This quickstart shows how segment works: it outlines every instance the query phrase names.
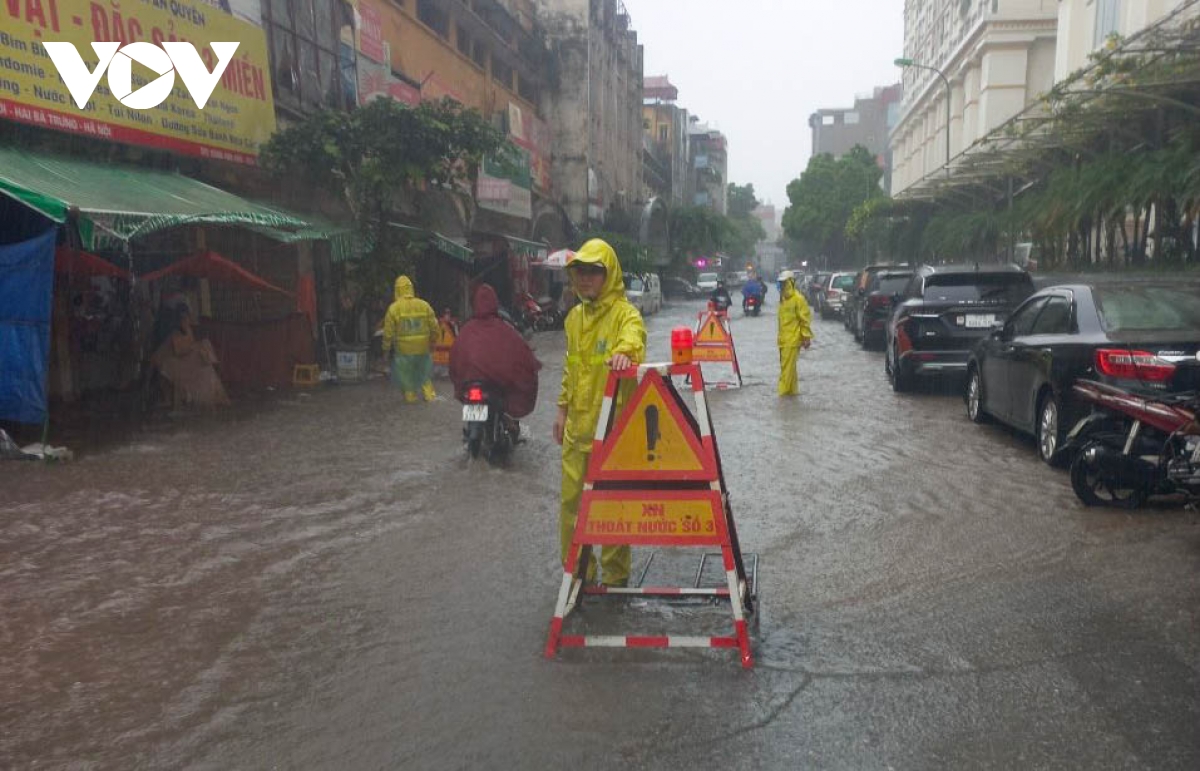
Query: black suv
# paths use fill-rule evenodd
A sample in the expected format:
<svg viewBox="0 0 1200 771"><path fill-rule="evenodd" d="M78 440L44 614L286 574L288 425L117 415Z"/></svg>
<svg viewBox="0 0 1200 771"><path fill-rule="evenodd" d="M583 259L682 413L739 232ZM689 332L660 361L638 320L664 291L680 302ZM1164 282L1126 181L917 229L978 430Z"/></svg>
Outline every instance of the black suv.
<svg viewBox="0 0 1200 771"><path fill-rule="evenodd" d="M965 372L972 349L998 325L1003 323L1014 308L1036 291L1032 279L1026 271L1014 265L968 266L921 266L915 273L902 294L896 298L895 310L887 326L887 352L885 368L895 391L909 391L916 376Z"/></svg>
<svg viewBox="0 0 1200 771"><path fill-rule="evenodd" d="M905 268L909 266L903 264L877 264L864 267L856 274L853 288L848 291L843 309L843 319L845 327L852 332L856 340L861 340L861 331L859 324L868 293L868 288L875 274L881 271Z"/></svg>

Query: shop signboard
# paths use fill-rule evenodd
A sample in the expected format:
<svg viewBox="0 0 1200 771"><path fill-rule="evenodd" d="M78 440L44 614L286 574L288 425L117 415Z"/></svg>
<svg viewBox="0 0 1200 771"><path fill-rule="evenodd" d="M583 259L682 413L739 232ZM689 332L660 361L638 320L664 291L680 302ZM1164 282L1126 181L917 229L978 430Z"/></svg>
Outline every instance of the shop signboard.
<svg viewBox="0 0 1200 771"><path fill-rule="evenodd" d="M477 181L476 198L479 207L511 216L527 219L532 217L532 199L529 154L524 148L511 144L495 155L485 158Z"/></svg>
<svg viewBox="0 0 1200 771"><path fill-rule="evenodd" d="M0 8L0 119L121 143L154 147L185 155L255 164L259 147L273 134L276 124L264 30L202 0L144 0L119 6L74 0L56 0L52 3L8 1ZM92 42L148 43L159 47L163 42L186 41L192 44L211 72L218 60L211 47L212 42L237 42L237 49L203 109L198 108L187 88L178 77L168 96L155 106L144 109L124 105L111 90L108 79L102 76L82 110L76 103L43 44L48 41L72 43L90 73L100 64ZM132 71L133 94L166 76L142 67L135 56Z"/></svg>

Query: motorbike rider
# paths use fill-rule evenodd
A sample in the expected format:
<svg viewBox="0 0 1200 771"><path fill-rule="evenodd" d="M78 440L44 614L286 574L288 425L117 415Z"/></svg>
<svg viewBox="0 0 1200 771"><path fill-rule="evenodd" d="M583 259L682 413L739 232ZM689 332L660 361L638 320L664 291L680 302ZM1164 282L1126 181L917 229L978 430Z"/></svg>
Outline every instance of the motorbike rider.
<svg viewBox="0 0 1200 771"><path fill-rule="evenodd" d="M604 400L609 373L638 365L644 360L646 349L646 331L642 317L626 297L622 270L616 253L607 242L595 238L584 244L566 267L579 302L569 313L564 324L567 343L563 377L553 438L562 446L562 475L560 513L561 550L564 567L573 570L576 566L567 564L597 423ZM604 585L626 586L631 568L631 552L629 546L603 546L600 559ZM614 409L619 411L635 385L632 379L621 383ZM586 567L586 580L595 580L597 564L593 553Z"/></svg>
<svg viewBox="0 0 1200 771"><path fill-rule="evenodd" d="M811 310L797 286L795 274L788 269L779 274L782 298L778 312L778 337L777 342L780 354L781 370L778 387L779 396L791 396L800 394L796 365L800 348L808 349L811 345L813 338L811 326Z"/></svg>
<svg viewBox="0 0 1200 771"><path fill-rule="evenodd" d="M449 375L455 390L455 397L461 402L465 400L466 384L475 381L483 382L498 390L507 416L514 419L528 416L535 408L538 391L538 372L542 366L520 333L499 316L499 301L494 289L485 282L475 290L472 306L473 318L462 326L450 352Z"/></svg>
<svg viewBox="0 0 1200 771"><path fill-rule="evenodd" d="M732 304L732 300L724 281L718 281L716 286L710 295L710 302L715 305L716 309L720 311L726 311Z"/></svg>
<svg viewBox="0 0 1200 771"><path fill-rule="evenodd" d="M743 308L745 308L746 300L752 297L756 298L761 305L765 297L767 289L765 283L757 276L752 276L742 288L743 302Z"/></svg>

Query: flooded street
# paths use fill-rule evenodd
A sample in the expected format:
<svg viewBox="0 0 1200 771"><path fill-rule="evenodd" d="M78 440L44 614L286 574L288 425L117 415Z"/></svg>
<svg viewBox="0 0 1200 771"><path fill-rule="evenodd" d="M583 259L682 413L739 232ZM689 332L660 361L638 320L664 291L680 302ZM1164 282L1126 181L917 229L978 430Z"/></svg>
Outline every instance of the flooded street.
<svg viewBox="0 0 1200 771"><path fill-rule="evenodd" d="M816 343L800 360L802 397L777 400L774 291L763 318L733 321L746 387L709 396L743 549L761 556L756 668L744 672L732 651L566 651L550 662L541 655L561 576L557 537L559 448L549 439L564 347L559 332L536 337L544 364L540 404L508 469L465 462L458 408L441 380L439 403L412 406L380 381L295 395L248 419L185 422L59 466L10 463L0 466L0 768L177 769L601 768L1200 768L1200 529L1196 514L1165 504L1134 513L1084 509L1065 475L1038 462L1032 441L997 426L976 427L967 422L957 386L893 395L879 353L861 351L838 321L814 321ZM722 629L720 609L598 606L576 621L601 631ZM697 304L672 306L649 320L652 359L665 359L671 326L694 321ZM688 578L690 560L655 562L665 580Z"/></svg>

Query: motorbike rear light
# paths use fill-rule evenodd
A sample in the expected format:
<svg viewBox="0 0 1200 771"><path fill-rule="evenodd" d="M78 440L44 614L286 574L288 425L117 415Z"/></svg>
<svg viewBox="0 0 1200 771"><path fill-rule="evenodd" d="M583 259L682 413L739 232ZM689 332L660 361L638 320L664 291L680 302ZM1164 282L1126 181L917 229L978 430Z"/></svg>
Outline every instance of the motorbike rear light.
<svg viewBox="0 0 1200 771"><path fill-rule="evenodd" d="M1175 371L1175 365L1158 358L1154 353L1143 351L1119 349L1098 349L1095 355L1096 368L1104 375L1115 378L1161 383L1170 379Z"/></svg>
<svg viewBox="0 0 1200 771"><path fill-rule="evenodd" d="M468 389L466 395L466 401L470 403L481 403L485 401L484 394L482 388L477 386L473 386Z"/></svg>

